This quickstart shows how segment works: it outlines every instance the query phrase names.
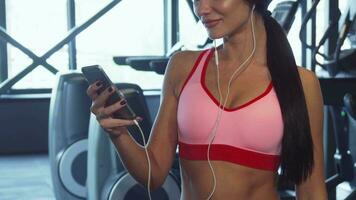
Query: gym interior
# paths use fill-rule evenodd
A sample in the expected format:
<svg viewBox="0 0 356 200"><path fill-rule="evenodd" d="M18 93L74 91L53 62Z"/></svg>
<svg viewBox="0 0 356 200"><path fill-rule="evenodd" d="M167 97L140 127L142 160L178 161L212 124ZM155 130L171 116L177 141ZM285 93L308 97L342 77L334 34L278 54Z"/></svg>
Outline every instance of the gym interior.
<svg viewBox="0 0 356 200"><path fill-rule="evenodd" d="M80 70L85 66L98 65L102 67L116 86L126 94L132 108L138 115L143 117L142 128L147 141L160 104L161 88L166 67L170 56L178 51L207 49L213 47L213 42L208 36L200 20L194 15L193 0L85 0L59 0L55 1L37 0L26 1L16 0L0 0L0 200L78 200L82 199L97 200L102 199L123 200L148 199L146 190L131 177L121 162L115 149L102 128L90 112L91 101L86 93L88 83ZM268 7L272 16L283 28L288 36L298 66L302 66L314 72L319 79L324 101L324 162L327 192L330 200L356 200L356 22L356 2L352 0L272 0ZM179 200L181 191L179 161L177 157L164 184L152 194L153 199L166 200ZM285 183L279 183L278 188L281 200L295 199L295 186ZM143 140L136 127L129 127L130 132L138 143L143 144Z"/></svg>

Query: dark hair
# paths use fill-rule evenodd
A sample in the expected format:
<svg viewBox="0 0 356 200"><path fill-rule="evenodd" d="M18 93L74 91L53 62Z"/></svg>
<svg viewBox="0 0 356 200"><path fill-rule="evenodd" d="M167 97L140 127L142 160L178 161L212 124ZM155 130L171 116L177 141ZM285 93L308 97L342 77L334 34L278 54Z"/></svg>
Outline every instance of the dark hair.
<svg viewBox="0 0 356 200"><path fill-rule="evenodd" d="M267 36L267 63L272 79L273 84L280 104L284 126L284 131L282 140L281 161L281 175L284 180L289 181L295 184L299 184L306 180L311 174L314 166L313 145L306 102L301 81L296 64L294 56L286 35L284 31L277 21L268 14L267 9L268 2L263 0L252 0L253 3L256 3L256 11L260 13L263 17Z"/></svg>

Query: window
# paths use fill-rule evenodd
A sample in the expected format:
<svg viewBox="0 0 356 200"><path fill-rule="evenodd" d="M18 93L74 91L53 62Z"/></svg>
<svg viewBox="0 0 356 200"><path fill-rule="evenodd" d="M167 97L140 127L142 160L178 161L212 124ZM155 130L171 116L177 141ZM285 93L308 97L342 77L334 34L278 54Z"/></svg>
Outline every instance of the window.
<svg viewBox="0 0 356 200"><path fill-rule="evenodd" d="M77 38L77 60L78 68L88 65L99 64L103 67L113 82L124 82L135 83L139 85L144 89L160 89L162 85L163 76L159 75L154 72L145 72L137 71L128 66L119 66L113 62L113 56L133 56L164 55L163 1L159 0L142 1L142 0L121 1L116 7L115 7L81 34ZM98 8L105 6L109 1L85 0L77 1L76 7L77 9L77 20L78 24L82 23L94 14Z"/></svg>
<svg viewBox="0 0 356 200"><path fill-rule="evenodd" d="M66 1L58 1L34 0L29 1L13 0L8 0L6 3L7 32L16 40L36 54L37 56L41 56L66 35ZM48 87L53 80L55 76L51 75L47 70L42 67L38 67L22 80L13 86L14 89L41 88ZM32 63L32 59L31 59L21 51L11 45L8 45L8 64L9 78L13 77ZM68 65L67 48L63 48L47 61L52 65L60 70L66 69Z"/></svg>
<svg viewBox="0 0 356 200"><path fill-rule="evenodd" d="M130 82L139 84L144 89L161 88L163 77L153 72L143 72L137 71L127 66L118 66L113 61L113 56L148 55L164 55L163 20L163 2L159 0L141 1L143 0L131 0L121 2L77 36L76 40L77 44L77 61L78 71L82 66L97 64L101 65L107 72L114 82ZM60 41L68 34L67 27L67 0L57 1L35 0L28 1L14 0L7 0L6 3L7 32L15 39L39 56L41 56ZM51 88L56 77L43 67L39 66L29 74L12 87L14 89L47 88ZM93 0L79 0L75 2L76 10L76 25L79 26L112 1L108 0L97 1ZM27 66L31 64L32 60L15 47L8 45L9 78L13 77L21 71ZM68 56L68 48L66 44L64 47L50 57L47 62L52 65L60 71L65 71L69 69Z"/></svg>
<svg viewBox="0 0 356 200"><path fill-rule="evenodd" d="M180 33L179 37L180 40L184 45L187 49L197 49L197 45L203 45L207 39L208 37L207 33L204 26L202 25L201 21L197 22L195 21L194 14L191 10L187 2L185 1L179 1L179 23L180 21L179 27Z"/></svg>

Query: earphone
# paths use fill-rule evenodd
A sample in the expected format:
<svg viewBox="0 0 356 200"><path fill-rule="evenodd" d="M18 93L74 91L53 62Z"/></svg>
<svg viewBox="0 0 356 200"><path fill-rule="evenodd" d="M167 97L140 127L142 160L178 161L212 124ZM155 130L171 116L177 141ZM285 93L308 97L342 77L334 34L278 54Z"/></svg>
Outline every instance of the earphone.
<svg viewBox="0 0 356 200"><path fill-rule="evenodd" d="M253 5L252 10L250 16L252 30L253 40L253 48L251 53L246 59L234 72L230 78L228 85L227 93L223 106L221 104L222 100L222 96L220 87L219 66L219 61L216 42L214 39L215 52L214 50L215 61L217 72L217 82L219 94L219 109L217 117L214 126L210 135L209 143L207 153L208 162L213 176L213 188L207 199L208 200L212 197L215 191L216 187L216 178L214 170L210 160L210 147L215 137L217 128L220 123L222 112L222 108L224 108L225 108L229 94L231 82L235 76L236 74L237 76L241 73L246 69L248 65L246 65L249 60L251 59L255 52L256 48L256 42L254 26L253 15L255 7L255 5ZM148 164L148 175L147 186L148 196L150 200L151 200L150 186L151 176L151 169L150 158L148 153L147 146L143 132L137 120L134 120L135 125L139 128L143 141L143 146L145 150L146 155Z"/></svg>
<svg viewBox="0 0 356 200"><path fill-rule="evenodd" d="M210 149L211 145L215 138L217 129L220 122L222 113L222 109L225 108L229 94L231 82L237 73L237 76L244 71L247 67L246 63L251 59L255 52L256 48L256 40L254 26L253 15L255 7L253 4L252 9L250 16L253 41L253 48L250 55L246 58L246 59L234 72L230 78L229 82L228 83L227 94L222 108L221 102L222 98L222 96L220 87L219 66L219 61L216 42L214 39L214 45L215 49L214 50L215 62L217 73L217 83L219 94L219 109L217 117L214 126L210 135L211 137L210 136L207 152L207 157L209 165L210 168L213 176L213 188L210 194L207 198L207 200L211 198L215 191L216 187L216 176L212 165L210 159Z"/></svg>
<svg viewBox="0 0 356 200"><path fill-rule="evenodd" d="M147 148L149 146L146 143L146 141L142 130L137 120L136 119L134 120L133 121L138 128L139 128L142 138L143 142L143 146L145 150L146 155L148 164L148 176L147 185L147 189L149 200L151 200L150 184L151 178L151 164L150 159Z"/></svg>

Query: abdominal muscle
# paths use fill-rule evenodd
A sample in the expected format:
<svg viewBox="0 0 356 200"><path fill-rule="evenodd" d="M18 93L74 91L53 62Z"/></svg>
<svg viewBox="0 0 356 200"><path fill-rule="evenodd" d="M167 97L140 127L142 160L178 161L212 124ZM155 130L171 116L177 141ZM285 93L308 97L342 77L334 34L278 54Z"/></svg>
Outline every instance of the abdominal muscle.
<svg viewBox="0 0 356 200"><path fill-rule="evenodd" d="M279 199L276 183L276 173L269 171L254 169L222 161L211 161L213 166L217 182L215 191L211 199L216 200L224 199L225 200L262 200L260 199L269 200L275 200ZM181 200L206 200L213 188L213 176L207 161L195 161L180 159L182 184L182 189Z"/></svg>

